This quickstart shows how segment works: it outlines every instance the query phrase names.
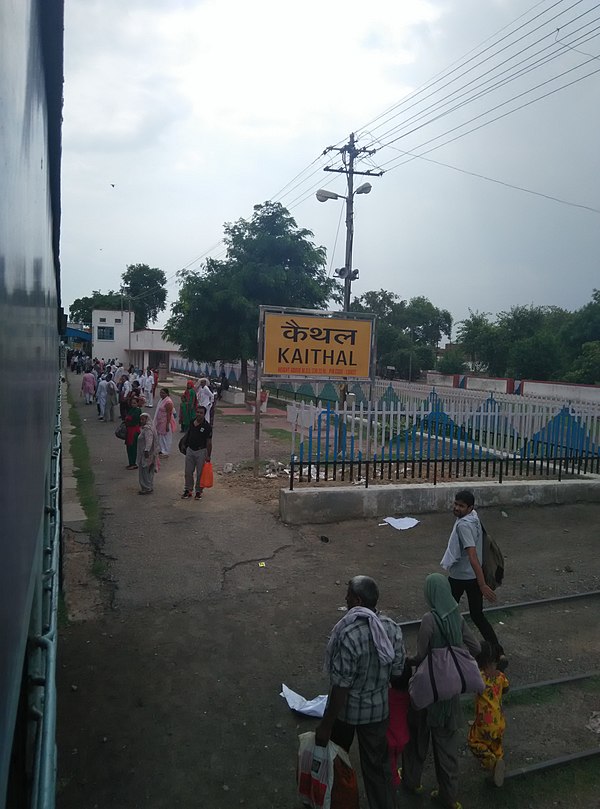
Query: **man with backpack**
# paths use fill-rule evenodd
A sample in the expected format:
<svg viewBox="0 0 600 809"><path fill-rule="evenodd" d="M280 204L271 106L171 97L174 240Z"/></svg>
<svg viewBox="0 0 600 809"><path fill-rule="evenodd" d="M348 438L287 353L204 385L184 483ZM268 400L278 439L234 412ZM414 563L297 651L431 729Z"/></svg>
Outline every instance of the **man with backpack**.
<svg viewBox="0 0 600 809"><path fill-rule="evenodd" d="M483 599L492 602L497 601L494 591L486 581L484 570L484 531L480 520L475 509L475 499L472 491L462 490L456 494L453 507L453 512L456 520L448 542L446 551L441 561L441 566L448 571L449 581L453 597L458 603L466 591L470 616L485 640L491 643L498 656L498 667L505 668L508 662L494 630L483 613Z"/></svg>

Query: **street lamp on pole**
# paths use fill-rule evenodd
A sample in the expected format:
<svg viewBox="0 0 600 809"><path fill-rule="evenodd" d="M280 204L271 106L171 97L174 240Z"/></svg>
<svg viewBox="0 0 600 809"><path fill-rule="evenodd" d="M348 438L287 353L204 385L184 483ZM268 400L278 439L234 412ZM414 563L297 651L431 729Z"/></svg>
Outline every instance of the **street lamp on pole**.
<svg viewBox="0 0 600 809"><path fill-rule="evenodd" d="M352 263L354 227L353 219L354 211L353 207L355 194L368 194L372 189L371 183L366 182L354 190L353 185L353 175L348 173L348 194L344 195L324 189L319 189L316 193L317 201L324 202L331 200L344 199L346 203L346 242L344 267L336 271L337 275L344 280L344 311L348 312L350 309L351 283L358 278L358 270L352 270Z"/></svg>

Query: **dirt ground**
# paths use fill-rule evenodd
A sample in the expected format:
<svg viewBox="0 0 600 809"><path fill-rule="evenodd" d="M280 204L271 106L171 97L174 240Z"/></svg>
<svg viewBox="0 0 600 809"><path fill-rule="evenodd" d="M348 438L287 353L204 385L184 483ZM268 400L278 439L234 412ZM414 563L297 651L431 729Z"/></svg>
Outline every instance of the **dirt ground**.
<svg viewBox="0 0 600 809"><path fill-rule="evenodd" d="M138 497L136 473L125 470L125 450L110 425L96 421L94 408L78 404L93 461L97 494L103 510L104 605L93 620L68 622L60 633L58 684L59 809L143 809L255 807L262 809L297 807L294 778L298 732L313 729L317 721L293 714L279 695L282 682L309 698L328 689L321 662L329 630L339 618L347 579L360 572L375 576L381 587L381 609L400 621L419 617L425 610L422 592L425 575L437 569L453 520L452 515L419 515L419 526L403 533L372 520L296 528L283 525L277 517L277 481L253 479L244 469L252 455L253 427L239 419L216 416L213 457L216 472L232 461L241 471L216 475L215 487L199 502L181 501L183 458L177 451L161 465L152 497ZM545 508L485 510L487 530L499 539L507 558L507 579L498 596L501 604L600 588L599 536L600 504ZM509 673L513 686L598 668L600 598L525 611L508 611L496 614L497 629L511 659ZM508 769L563 753L598 746L599 737L584 727L592 711L600 709L600 691L593 682L506 703ZM600 807L600 768L580 766L534 779L521 779L494 793L486 788L473 758L464 750L460 799L465 807ZM267 434L260 455L285 461L290 450L287 440ZM428 806L429 800L414 801L400 795L398 806ZM406 630L407 647L414 649L415 632ZM425 786L435 786L431 768L425 773Z"/></svg>

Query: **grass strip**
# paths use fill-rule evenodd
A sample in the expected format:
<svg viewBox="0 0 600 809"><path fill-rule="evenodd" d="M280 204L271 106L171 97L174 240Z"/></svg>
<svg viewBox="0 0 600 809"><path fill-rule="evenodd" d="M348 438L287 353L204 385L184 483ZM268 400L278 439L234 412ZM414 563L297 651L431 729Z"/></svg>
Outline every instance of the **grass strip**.
<svg viewBox="0 0 600 809"><path fill-rule="evenodd" d="M70 388L67 392L67 399L69 406L69 419L73 429L69 447L73 462L74 468L73 472L76 480L78 497L86 517L85 530L93 540L99 538L102 526L101 513L94 487L94 477L88 445L83 430L81 418L77 410Z"/></svg>
<svg viewBox="0 0 600 809"><path fill-rule="evenodd" d="M283 440L289 443L293 434L288 430L280 428L263 428L264 433L268 434L271 437L278 440Z"/></svg>

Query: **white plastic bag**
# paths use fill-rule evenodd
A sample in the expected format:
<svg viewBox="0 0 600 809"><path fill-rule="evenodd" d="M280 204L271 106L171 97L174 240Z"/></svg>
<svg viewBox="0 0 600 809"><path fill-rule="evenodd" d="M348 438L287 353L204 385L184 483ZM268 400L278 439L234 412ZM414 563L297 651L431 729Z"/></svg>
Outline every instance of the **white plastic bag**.
<svg viewBox="0 0 600 809"><path fill-rule="evenodd" d="M330 809L335 777L335 758L339 757L351 778L351 783L340 785L350 792L350 796L342 799L345 806L350 809L354 806L358 807L358 792L355 775L347 752L331 741L324 748L316 745L314 732L309 732L299 735L299 743L297 777L298 795L302 803L312 809Z"/></svg>

